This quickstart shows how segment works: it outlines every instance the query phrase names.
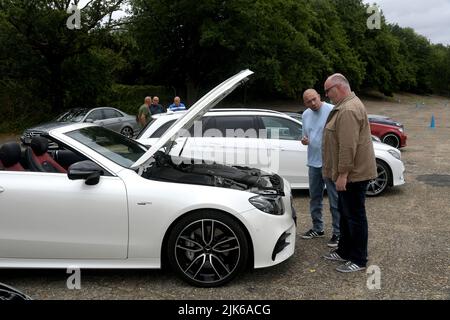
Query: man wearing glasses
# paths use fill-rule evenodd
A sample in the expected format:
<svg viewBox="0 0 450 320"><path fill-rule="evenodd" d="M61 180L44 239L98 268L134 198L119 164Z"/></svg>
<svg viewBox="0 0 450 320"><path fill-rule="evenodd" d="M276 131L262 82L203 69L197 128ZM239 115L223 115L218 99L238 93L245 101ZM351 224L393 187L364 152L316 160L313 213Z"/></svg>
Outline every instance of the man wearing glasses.
<svg viewBox="0 0 450 320"><path fill-rule="evenodd" d="M340 237L337 249L323 257L328 260L346 262L335 269L340 272L353 272L365 269L367 262L368 226L365 208L365 194L369 180L374 179L377 175L376 163L366 109L360 99L351 90L348 80L341 74L334 74L325 81L324 88L325 93L336 106L330 113L325 125L322 149L323 164L322 171L324 178L330 178L335 182L338 195L338 206L340 214Z"/></svg>

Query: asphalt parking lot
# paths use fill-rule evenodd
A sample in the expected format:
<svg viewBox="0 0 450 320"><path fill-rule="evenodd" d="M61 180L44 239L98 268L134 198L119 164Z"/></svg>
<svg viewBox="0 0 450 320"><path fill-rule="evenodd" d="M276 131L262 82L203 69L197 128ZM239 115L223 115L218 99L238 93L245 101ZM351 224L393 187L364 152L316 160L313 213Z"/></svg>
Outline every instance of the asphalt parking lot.
<svg viewBox="0 0 450 320"><path fill-rule="evenodd" d="M294 203L298 216L297 238L295 255L286 262L272 268L249 271L225 287L205 289L192 287L179 280L171 272L158 270L81 270L81 289L69 290L66 286L68 275L65 270L0 270L0 281L13 286L36 299L256 299L450 299L450 271L450 105L447 101L434 97L420 98L414 96L402 95L393 100L365 100L368 113L388 115L404 124L408 138L407 147L402 150L402 158L406 167L405 177L407 182L403 186L391 189L381 196L367 199L366 203L369 225L369 265L378 266L380 271L380 288L369 288L367 284L370 275L365 273L341 274L333 270L337 265L320 257L328 251L326 243L330 236L330 214L325 210L326 238L305 241L299 236L310 227L308 191L294 191ZM429 128L432 115L435 119L435 128ZM3 136L2 141L11 138ZM326 199L325 208L329 205Z"/></svg>

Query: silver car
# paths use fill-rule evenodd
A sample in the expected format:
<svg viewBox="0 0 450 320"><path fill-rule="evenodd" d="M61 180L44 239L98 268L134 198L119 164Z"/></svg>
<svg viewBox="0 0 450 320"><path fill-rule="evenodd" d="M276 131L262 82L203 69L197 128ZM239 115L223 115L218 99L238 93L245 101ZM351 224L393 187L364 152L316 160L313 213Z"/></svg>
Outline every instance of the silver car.
<svg viewBox="0 0 450 320"><path fill-rule="evenodd" d="M101 107L97 108L77 108L71 109L58 116L54 121L48 122L25 130L21 138L22 142L26 144L30 143L32 137L41 135L42 133L47 132L51 129L66 125L70 123L83 122L94 123L98 125L120 133L130 138L132 138L140 129L139 125L136 121L135 117L115 108L107 107Z"/></svg>

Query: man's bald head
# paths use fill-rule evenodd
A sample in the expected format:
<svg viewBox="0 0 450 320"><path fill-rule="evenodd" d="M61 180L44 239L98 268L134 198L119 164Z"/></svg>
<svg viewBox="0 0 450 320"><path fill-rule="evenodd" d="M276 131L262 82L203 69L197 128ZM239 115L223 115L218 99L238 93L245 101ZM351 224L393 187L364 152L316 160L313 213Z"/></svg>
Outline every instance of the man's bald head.
<svg viewBox="0 0 450 320"><path fill-rule="evenodd" d="M304 105L314 111L316 111L321 107L322 103L320 96L315 89L308 89L304 91L303 95L303 99Z"/></svg>
<svg viewBox="0 0 450 320"><path fill-rule="evenodd" d="M316 95L318 94L316 90L314 89L308 89L306 90L305 90L303 94L303 98L306 98L304 97L312 95Z"/></svg>

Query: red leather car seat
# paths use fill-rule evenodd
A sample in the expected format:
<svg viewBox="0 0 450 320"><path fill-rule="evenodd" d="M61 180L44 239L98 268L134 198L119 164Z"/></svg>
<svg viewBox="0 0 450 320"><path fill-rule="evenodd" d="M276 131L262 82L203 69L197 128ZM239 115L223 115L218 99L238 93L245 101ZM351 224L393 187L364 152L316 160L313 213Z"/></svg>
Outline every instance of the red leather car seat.
<svg viewBox="0 0 450 320"><path fill-rule="evenodd" d="M21 150L20 145L16 142L9 142L4 144L0 148L0 168L11 171L23 171L25 170L20 163L21 154Z"/></svg>
<svg viewBox="0 0 450 320"><path fill-rule="evenodd" d="M27 148L26 153L26 157L29 164L30 170L34 171L45 172L49 172L66 173L67 171L60 165L47 153L48 147L48 140L43 137L39 136L35 137L31 140L30 147Z"/></svg>

